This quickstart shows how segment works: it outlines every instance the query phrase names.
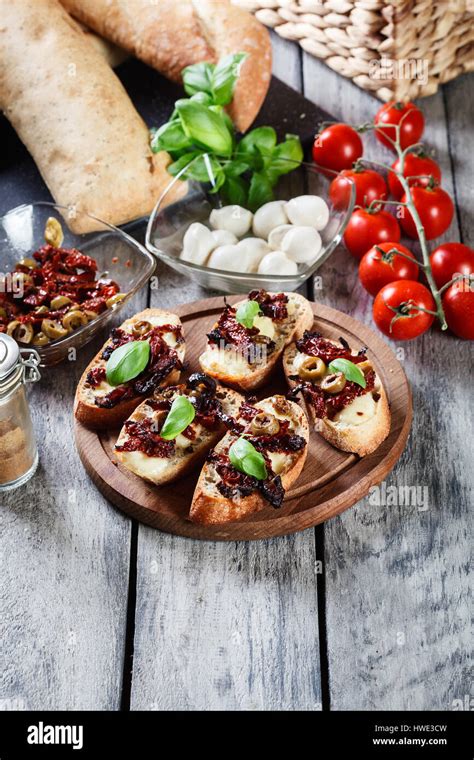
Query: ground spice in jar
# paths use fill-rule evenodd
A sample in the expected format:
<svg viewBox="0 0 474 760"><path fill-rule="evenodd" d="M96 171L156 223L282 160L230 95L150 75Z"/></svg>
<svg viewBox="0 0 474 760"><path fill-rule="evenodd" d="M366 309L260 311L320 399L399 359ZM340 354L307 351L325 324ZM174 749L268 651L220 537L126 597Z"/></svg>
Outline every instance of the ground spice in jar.
<svg viewBox="0 0 474 760"><path fill-rule="evenodd" d="M26 473L33 465L34 458L32 457L31 448L28 444L24 431L19 427L15 426L12 420L0 421L0 484L4 484L16 480Z"/></svg>

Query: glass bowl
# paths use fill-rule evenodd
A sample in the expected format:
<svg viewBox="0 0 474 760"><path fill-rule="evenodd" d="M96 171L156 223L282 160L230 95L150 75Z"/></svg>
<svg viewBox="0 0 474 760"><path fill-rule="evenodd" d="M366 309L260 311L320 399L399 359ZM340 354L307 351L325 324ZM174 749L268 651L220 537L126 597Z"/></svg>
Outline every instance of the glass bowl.
<svg viewBox="0 0 474 760"><path fill-rule="evenodd" d="M227 205L218 194L212 192L212 183L206 184L189 181L186 195L176 202L167 205L168 194L181 175L172 180L158 202L149 220L146 235L146 248L159 259L177 271L196 281L205 288L226 293L244 293L254 289L264 289L270 292L290 292L299 289L329 257L341 241L354 208L356 192L355 185L351 183L351 196L347 210L340 212L333 207L329 198L329 181L310 164L302 164L299 168L284 176L275 190L276 200L289 200L295 196L311 194L323 197L330 209L330 221L321 234L323 246L316 260L310 264L299 265L297 275L263 275L251 273L235 273L197 265L180 259L184 235L192 223L200 222L209 226L208 220L212 210Z"/></svg>
<svg viewBox="0 0 474 760"><path fill-rule="evenodd" d="M145 248L125 232L90 215L77 212L75 217L80 223L80 217L93 221L97 231L84 234L74 234L67 228L68 208L51 203L41 202L15 208L0 218L0 263L2 276L12 272L20 259L28 258L44 244L44 232L47 219L52 216L58 218L62 225L64 234L64 247L77 249L95 259L98 265L98 274L105 274L119 284L121 292L126 294L125 299L101 314L97 318L63 338L41 347L35 346L41 358L41 366L49 366L59 363L67 357L70 349L78 350L92 340L123 308L126 303L148 282L156 267L155 259Z"/></svg>

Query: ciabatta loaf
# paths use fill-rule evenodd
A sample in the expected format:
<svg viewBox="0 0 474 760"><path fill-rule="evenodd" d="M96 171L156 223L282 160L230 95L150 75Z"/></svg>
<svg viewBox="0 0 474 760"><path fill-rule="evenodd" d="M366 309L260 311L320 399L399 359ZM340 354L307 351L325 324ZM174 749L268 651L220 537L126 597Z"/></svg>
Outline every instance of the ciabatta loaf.
<svg viewBox="0 0 474 760"><path fill-rule="evenodd" d="M317 333L307 333L300 342L291 344L284 352L283 366L290 388L300 389L304 397L316 431L336 448L362 456L368 455L375 451L390 433L391 420L387 396L381 380L371 361L367 359L365 349L357 353L346 345L325 339ZM331 373L327 366L335 358L345 358L358 366L365 376L366 388L342 378L333 377L335 384L330 392L324 390L324 386L331 386ZM344 386L338 388L338 382Z"/></svg>
<svg viewBox="0 0 474 760"><path fill-rule="evenodd" d="M314 318L310 304L303 296L294 293L284 294L269 294L264 291L255 291L249 294L248 300L260 302L262 314L256 318L252 329L247 329L235 319L241 302L232 307L227 306L220 319L210 334L207 348L199 360L203 371L220 382L245 392L252 391L259 388L267 382L281 357L285 347L312 326Z"/></svg>
<svg viewBox="0 0 474 760"><path fill-rule="evenodd" d="M249 55L243 65L230 111L239 131L247 131L259 112L270 85L272 62L270 37L267 29L248 12L231 4L230 0L112 0L60 0L65 8L79 20L175 82L181 82L182 70L188 66L205 61L214 62L229 54L244 52Z"/></svg>
<svg viewBox="0 0 474 760"><path fill-rule="evenodd" d="M185 356L185 344L180 319L172 313L156 309L147 309L124 322L121 327L113 331L111 337L83 373L76 392L75 407L75 416L82 424L94 429L105 429L117 427L122 424L145 398L151 396L157 388L178 384ZM107 381L106 372L107 362L113 351L122 345L133 340L149 340L151 347L151 357L148 366L137 378L118 387L112 387Z"/></svg>
<svg viewBox="0 0 474 760"><path fill-rule="evenodd" d="M268 478L263 482L240 472L231 464L228 451L239 438L239 433L229 432L210 454L199 479L192 502L190 517L193 522L211 525L222 524L239 520L268 506L281 507L286 492L298 478L306 462L309 431L306 416L300 407L281 396L273 396L252 406L243 405L238 421L242 424L241 436L245 436L264 457L267 465ZM269 429L272 434L257 434L262 426Z"/></svg>
<svg viewBox="0 0 474 760"><path fill-rule="evenodd" d="M215 392L209 394L204 390L202 395L197 397L196 417L186 430L171 441L162 439L159 433L165 421L174 400L179 396L188 396L194 392L189 386L183 385L156 392L154 396L140 405L125 424L116 443L116 457L125 467L139 477L155 485L160 486L174 482L202 463L211 449L223 436L227 429L226 424L232 424L232 419L238 416L239 410L244 398L234 391L214 385Z"/></svg>

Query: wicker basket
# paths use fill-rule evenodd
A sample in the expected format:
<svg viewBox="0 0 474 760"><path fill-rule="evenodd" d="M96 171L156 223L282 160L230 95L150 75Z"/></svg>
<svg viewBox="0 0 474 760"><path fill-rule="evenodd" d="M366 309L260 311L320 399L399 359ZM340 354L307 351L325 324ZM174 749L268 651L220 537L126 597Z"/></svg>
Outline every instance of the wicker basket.
<svg viewBox="0 0 474 760"><path fill-rule="evenodd" d="M232 0L235 4L254 12L259 20L276 31L283 38L298 41L304 50L321 59L333 69L383 100L405 100L434 94L441 84L474 69L474 0Z"/></svg>

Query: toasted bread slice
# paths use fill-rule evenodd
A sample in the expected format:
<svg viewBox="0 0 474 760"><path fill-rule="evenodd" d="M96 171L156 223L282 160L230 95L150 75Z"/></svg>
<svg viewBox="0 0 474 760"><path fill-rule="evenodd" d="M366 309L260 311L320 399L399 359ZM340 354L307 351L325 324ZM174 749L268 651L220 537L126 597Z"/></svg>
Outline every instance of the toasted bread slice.
<svg viewBox="0 0 474 760"><path fill-rule="evenodd" d="M163 333L162 337L165 342L175 354L176 363L173 369L154 384L145 394L135 393L133 389L135 380L120 387L129 389L128 397L121 401L108 407L104 404L104 400L112 392L116 390L108 384L105 378L97 385L91 384L88 380L91 372L104 372L107 362L103 357L104 351L112 345L112 335L97 355L87 367L80 379L76 393L74 412L79 422L93 429L106 429L120 426L142 402L145 396L151 396L156 387L164 387L178 384L185 355L185 344L182 340L182 327L180 319L175 315L169 312L157 309L147 309L124 322L119 329L125 333L132 334L135 324L148 322L153 329L169 325L176 330Z"/></svg>
<svg viewBox="0 0 474 760"><path fill-rule="evenodd" d="M204 461L208 453L225 434L227 429L222 423L217 420L215 429L210 430L201 425L198 418L189 426L195 436L192 440L180 434L174 442L162 441L166 455L148 455L141 450L123 450L132 442L131 449L134 446L129 423L148 424L156 424L159 413L153 407L153 402L160 399L161 394L156 393L154 397L142 403L131 416L122 429L116 445L116 457L128 470L146 481L158 486L172 483L187 474ZM223 413L230 417L237 417L244 398L235 391L217 386L216 398L220 403ZM186 385L182 385L168 389L167 396L171 403L177 396L183 395Z"/></svg>
<svg viewBox="0 0 474 760"><path fill-rule="evenodd" d="M311 328L314 321L314 316L309 302L301 295L294 293L288 293L288 318L283 321L264 318L262 326L262 334L272 338L276 348L269 355L263 352L259 361L258 355L253 363L249 362L244 353L231 346L225 348L209 343L206 350L199 359L202 368L204 372L224 384L245 392L253 391L259 388L267 382L281 357L285 347L294 340L302 336L305 331ZM237 309L243 302L239 302L233 309Z"/></svg>
<svg viewBox="0 0 474 760"><path fill-rule="evenodd" d="M335 414L334 419L324 418L318 418L314 407L310 400L306 397L306 403L315 430L335 447L343 451L353 453L362 457L373 453L389 435L391 424L390 410L385 390L379 376L375 373L374 389L356 398L347 406ZM301 382L292 378L297 377L301 367L301 362L308 356L298 351L295 342L284 351L283 363L285 374L290 387L294 388Z"/></svg>
<svg viewBox="0 0 474 760"><path fill-rule="evenodd" d="M240 436L230 431L219 443L203 469L196 487L190 512L190 518L193 522L210 525L216 525L236 521L268 507L270 503L257 488L248 495L239 495L238 491L230 497L222 494L218 487L221 481L213 456L224 456L232 469L228 457L229 449ZM280 421L288 421L290 425L288 433L301 438L302 448L296 451L268 452L274 475L281 477L281 485L285 491L289 489L299 476L304 466L307 455L307 446L309 439L309 428L306 416L300 407L281 396L273 396L254 405L256 409L276 417ZM247 421L246 426L248 432L250 425Z"/></svg>

